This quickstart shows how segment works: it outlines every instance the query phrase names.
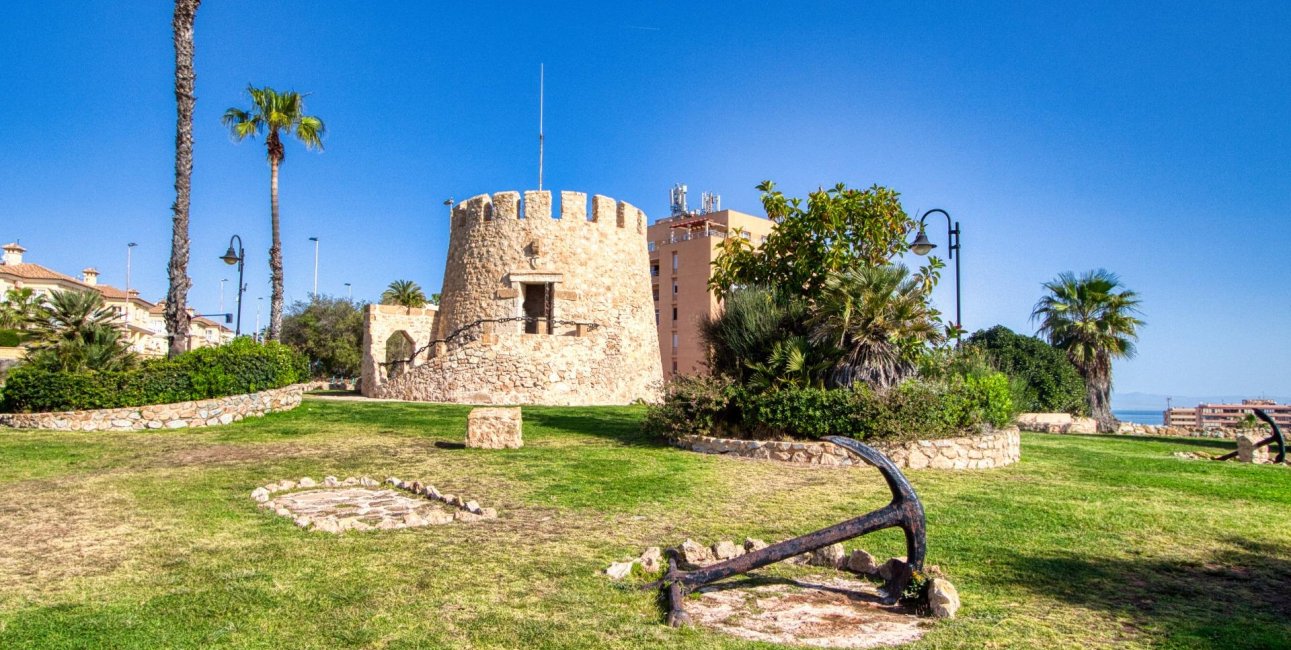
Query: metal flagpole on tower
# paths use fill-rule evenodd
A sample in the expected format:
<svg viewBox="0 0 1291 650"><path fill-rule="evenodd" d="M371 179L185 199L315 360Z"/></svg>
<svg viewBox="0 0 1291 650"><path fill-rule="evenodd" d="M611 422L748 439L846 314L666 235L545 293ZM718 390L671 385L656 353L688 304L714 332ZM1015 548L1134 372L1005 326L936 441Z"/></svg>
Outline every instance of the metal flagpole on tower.
<svg viewBox="0 0 1291 650"><path fill-rule="evenodd" d="M543 110L545 71L545 64L540 64L540 86L539 119L539 156L538 179L538 190L541 191L543 187L543 151L544 147L543 124Z"/></svg>

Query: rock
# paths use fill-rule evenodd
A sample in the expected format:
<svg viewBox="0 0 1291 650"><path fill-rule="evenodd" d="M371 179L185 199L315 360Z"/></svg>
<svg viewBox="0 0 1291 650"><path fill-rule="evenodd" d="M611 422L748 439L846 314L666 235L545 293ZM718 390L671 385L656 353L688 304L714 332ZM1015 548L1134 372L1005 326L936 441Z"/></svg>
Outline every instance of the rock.
<svg viewBox="0 0 1291 650"><path fill-rule="evenodd" d="M522 433L522 417L520 408L473 408L468 416L468 426L465 447L489 449L519 448L523 446Z"/></svg>
<svg viewBox="0 0 1291 650"><path fill-rule="evenodd" d="M402 481L394 476L386 478L385 483L394 486L398 487Z"/></svg>
<svg viewBox="0 0 1291 650"><path fill-rule="evenodd" d="M454 503L457 499L456 495L448 494L443 494L440 496L440 500L451 505L455 505Z"/></svg>
<svg viewBox="0 0 1291 650"><path fill-rule="evenodd" d="M746 552L750 552L762 549L768 546L766 542L762 540L754 538L745 538L743 545Z"/></svg>
<svg viewBox="0 0 1291 650"><path fill-rule="evenodd" d="M428 525L440 525L450 523L453 521L453 514L441 510L436 509L432 510L424 511L423 515Z"/></svg>
<svg viewBox="0 0 1291 650"><path fill-rule="evenodd" d="M887 581L892 580L894 576L898 575L906 569L906 560L904 557L898 558L891 558L878 568L878 574L883 580Z"/></svg>
<svg viewBox="0 0 1291 650"><path fill-rule="evenodd" d="M373 526L363 521L359 520L351 520L352 522L351 529L357 531L368 531L373 529Z"/></svg>
<svg viewBox="0 0 1291 650"><path fill-rule="evenodd" d="M310 477L303 477L298 481L298 486L302 488L309 488L316 487L317 483Z"/></svg>
<svg viewBox="0 0 1291 650"><path fill-rule="evenodd" d="M930 584L928 590L928 599L933 615L939 618L954 618L957 611L960 607L960 599L956 589L949 581L942 578L935 578Z"/></svg>
<svg viewBox="0 0 1291 650"><path fill-rule="evenodd" d="M423 486L419 481L414 481L406 488L411 492L415 494L420 494Z"/></svg>
<svg viewBox="0 0 1291 650"><path fill-rule="evenodd" d="M314 529L331 533L340 533L341 529L337 520L333 517L329 516L318 520L314 522Z"/></svg>
<svg viewBox="0 0 1291 650"><path fill-rule="evenodd" d="M363 477L359 479L359 484L364 487L375 487L379 486L379 483L367 476L363 476Z"/></svg>
<svg viewBox="0 0 1291 650"><path fill-rule="evenodd" d="M311 518L303 515L295 518L294 522L298 527L305 528L309 527L312 522Z"/></svg>
<svg viewBox="0 0 1291 650"><path fill-rule="evenodd" d="M424 492L425 496L429 498L438 500L442 497L441 493L433 486L427 485Z"/></svg>
<svg viewBox="0 0 1291 650"><path fill-rule="evenodd" d="M392 519L383 519L375 526L379 530L392 530L401 527L401 523Z"/></svg>
<svg viewBox="0 0 1291 650"><path fill-rule="evenodd" d="M649 547L637 560L645 571L652 573L659 571L663 568L662 555L662 550L658 547Z"/></svg>
<svg viewBox="0 0 1291 650"><path fill-rule="evenodd" d="M327 487L336 487L340 485L340 481L334 476L328 476L324 478L323 485Z"/></svg>
<svg viewBox="0 0 1291 650"><path fill-rule="evenodd" d="M481 520L484 517L464 510L458 510L453 515L453 520L464 522L472 522Z"/></svg>
<svg viewBox="0 0 1291 650"><path fill-rule="evenodd" d="M712 563L713 559L712 553L710 549L697 543L688 538L677 550L677 557L679 566L684 569L694 569Z"/></svg>
<svg viewBox="0 0 1291 650"><path fill-rule="evenodd" d="M482 508L480 515L480 519L496 519L498 515L497 509L492 508Z"/></svg>
<svg viewBox="0 0 1291 650"><path fill-rule="evenodd" d="M403 522L404 524L410 527L416 527L428 525L426 518L415 512L404 515Z"/></svg>
<svg viewBox="0 0 1291 650"><path fill-rule="evenodd" d="M297 487L297 483L293 481L287 480L283 480L278 483L278 489L281 491L289 490L293 489Z"/></svg>
<svg viewBox="0 0 1291 650"><path fill-rule="evenodd" d="M261 486L251 492L251 496L256 502L263 503L268 501L270 497L270 492Z"/></svg>
<svg viewBox="0 0 1291 650"><path fill-rule="evenodd" d="M352 477L348 477L341 483L345 486L353 486L359 484L359 479Z"/></svg>
<svg viewBox="0 0 1291 650"><path fill-rule="evenodd" d="M864 575L873 575L879 572L879 567L875 558L869 553L861 549L857 549L848 557L845 566L847 570Z"/></svg>
<svg viewBox="0 0 1291 650"><path fill-rule="evenodd" d="M277 515L285 517L289 517L293 514L287 508L283 507L279 507L274 511Z"/></svg>
<svg viewBox="0 0 1291 650"><path fill-rule="evenodd" d="M482 508L476 501L472 500L466 502L462 507L468 511L474 514L482 514Z"/></svg>
<svg viewBox="0 0 1291 650"><path fill-rule="evenodd" d="M727 540L723 540L713 545L711 548L714 558L718 561L732 559L740 555L744 554L744 550L732 542Z"/></svg>
<svg viewBox="0 0 1291 650"><path fill-rule="evenodd" d="M621 580L629 575L636 561L629 561L627 562L616 562L611 564L606 570L606 574L612 579L617 580Z"/></svg>
<svg viewBox="0 0 1291 650"><path fill-rule="evenodd" d="M847 558L846 553L841 543L837 543L822 548L812 552L807 559L807 564L815 566L823 566L833 568L841 568L844 564Z"/></svg>

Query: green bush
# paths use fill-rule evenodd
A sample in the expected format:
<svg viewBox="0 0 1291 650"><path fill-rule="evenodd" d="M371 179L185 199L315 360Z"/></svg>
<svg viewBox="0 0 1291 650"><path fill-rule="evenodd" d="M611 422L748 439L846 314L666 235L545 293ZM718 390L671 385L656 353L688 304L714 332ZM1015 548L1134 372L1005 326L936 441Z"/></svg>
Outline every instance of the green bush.
<svg viewBox="0 0 1291 650"><path fill-rule="evenodd" d="M651 405L642 424L646 432L659 437L673 440L688 435L711 435L721 427L732 420L732 398L735 390L732 382L724 378L704 375L680 375L666 384L664 399L660 404Z"/></svg>
<svg viewBox="0 0 1291 650"><path fill-rule="evenodd" d="M984 351L997 369L1012 378L1016 387L1015 398L1017 410L1027 412L1064 412L1080 415L1088 414L1085 383L1074 366L1062 351L1035 337L1020 335L1001 325L976 332L968 339L966 348L975 348Z"/></svg>
<svg viewBox="0 0 1291 650"><path fill-rule="evenodd" d="M908 440L953 437L977 432L983 425L1006 426L1014 415L1009 379L1000 372L986 371L966 376L952 376L942 380L909 380L882 394L860 384L852 388L827 389L786 387L767 391L753 391L734 386L727 380L696 377L681 378L670 383L663 403L651 407L646 417L647 431L670 438L687 434L713 435L749 438L789 438L812 439L832 435L848 436L860 440Z"/></svg>
<svg viewBox="0 0 1291 650"><path fill-rule="evenodd" d="M278 343L258 344L248 338L240 338L224 346L194 350L174 358L148 361L135 369L117 372L59 372L21 364L9 373L0 402L0 412L38 412L111 408L180 402L256 392L290 385L308 379L307 362L303 356Z"/></svg>
<svg viewBox="0 0 1291 650"><path fill-rule="evenodd" d="M0 347L15 347L19 346L23 339L21 334L19 331L10 329L0 329Z"/></svg>

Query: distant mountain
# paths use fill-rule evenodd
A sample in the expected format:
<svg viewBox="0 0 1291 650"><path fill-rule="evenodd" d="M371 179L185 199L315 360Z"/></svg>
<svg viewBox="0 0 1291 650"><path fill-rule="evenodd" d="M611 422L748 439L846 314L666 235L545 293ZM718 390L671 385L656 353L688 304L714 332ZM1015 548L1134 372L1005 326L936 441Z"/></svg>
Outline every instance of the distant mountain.
<svg viewBox="0 0 1291 650"><path fill-rule="evenodd" d="M1167 395L1136 392L1113 392L1111 401L1114 410L1165 410L1167 403ZM1243 399L1272 399L1280 403L1291 403L1291 397L1285 396L1250 395L1206 395L1202 396L1170 395L1170 403L1177 407L1182 406L1186 407L1195 406L1202 403L1239 403Z"/></svg>

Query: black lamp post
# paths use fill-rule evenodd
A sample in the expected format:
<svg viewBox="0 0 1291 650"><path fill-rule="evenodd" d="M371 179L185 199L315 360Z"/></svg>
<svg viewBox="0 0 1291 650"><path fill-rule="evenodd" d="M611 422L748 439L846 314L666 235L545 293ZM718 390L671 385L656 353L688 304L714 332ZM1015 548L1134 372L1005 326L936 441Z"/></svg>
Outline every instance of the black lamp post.
<svg viewBox="0 0 1291 650"><path fill-rule="evenodd" d="M228 265L237 265L238 269L237 302L237 317L235 331L235 336L240 336L240 323L242 307L242 296L245 290L245 286L243 282L243 272L245 257L242 241L239 236L235 234L231 238L229 247L227 251L221 258ZM233 248L235 240L237 244L237 249Z"/></svg>
<svg viewBox="0 0 1291 650"><path fill-rule="evenodd" d="M960 226L958 222L953 222L947 212L941 209L934 209L925 212L920 219L919 230L916 238L910 245L910 249L916 254L922 256L927 254L937 246L927 238L925 230L927 217L933 213L939 213L946 217L948 226L949 256L955 263L955 287L956 313L955 324L957 330L962 329L962 323L960 301Z"/></svg>

